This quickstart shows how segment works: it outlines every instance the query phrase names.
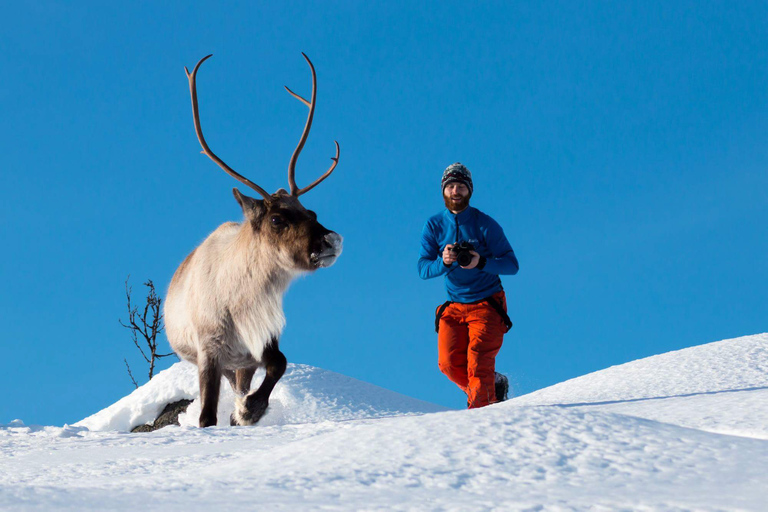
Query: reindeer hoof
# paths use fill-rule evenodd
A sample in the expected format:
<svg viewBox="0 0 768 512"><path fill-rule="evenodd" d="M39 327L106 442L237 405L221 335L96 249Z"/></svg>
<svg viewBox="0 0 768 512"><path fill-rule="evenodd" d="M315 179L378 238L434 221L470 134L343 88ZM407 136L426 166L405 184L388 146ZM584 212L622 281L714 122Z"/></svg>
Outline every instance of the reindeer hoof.
<svg viewBox="0 0 768 512"><path fill-rule="evenodd" d="M244 411L243 417L248 423L248 424L252 425L258 422L262 418L266 411L268 406L268 402L258 402L252 405L248 410Z"/></svg>
<svg viewBox="0 0 768 512"><path fill-rule="evenodd" d="M252 424L248 419L247 400L246 402L247 396L244 395L235 397L235 408L230 417L230 426L248 426Z"/></svg>
<svg viewBox="0 0 768 512"><path fill-rule="evenodd" d="M258 401L247 405L249 407L237 407L230 417L231 426L247 426L256 424L264 415L268 406L268 402L264 401Z"/></svg>
<svg viewBox="0 0 768 512"><path fill-rule="evenodd" d="M236 407L230 417L230 426L247 426L253 424L248 421L246 416L247 412L244 408L240 407Z"/></svg>
<svg viewBox="0 0 768 512"><path fill-rule="evenodd" d="M217 425L217 421L215 416L203 415L201 415L199 419L199 427L201 428L205 428Z"/></svg>

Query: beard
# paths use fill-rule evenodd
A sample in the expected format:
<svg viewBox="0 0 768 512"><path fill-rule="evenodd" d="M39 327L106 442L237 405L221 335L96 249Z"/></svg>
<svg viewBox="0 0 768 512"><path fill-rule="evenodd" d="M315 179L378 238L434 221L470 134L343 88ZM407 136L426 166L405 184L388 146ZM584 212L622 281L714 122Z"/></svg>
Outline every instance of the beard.
<svg viewBox="0 0 768 512"><path fill-rule="evenodd" d="M463 210L467 208L469 204L470 196L469 194L457 200L454 199L459 197L454 195L454 198L444 195L444 202L446 207L450 210L458 212Z"/></svg>

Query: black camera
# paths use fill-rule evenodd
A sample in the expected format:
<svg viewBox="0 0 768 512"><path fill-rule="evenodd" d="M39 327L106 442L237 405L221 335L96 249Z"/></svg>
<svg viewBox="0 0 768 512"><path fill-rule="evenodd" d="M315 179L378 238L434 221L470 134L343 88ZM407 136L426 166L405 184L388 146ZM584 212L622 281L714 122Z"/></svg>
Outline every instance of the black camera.
<svg viewBox="0 0 768 512"><path fill-rule="evenodd" d="M475 247L467 241L463 241L454 245L451 250L456 256L458 264L463 267L467 266L471 263L473 256L470 251L475 251Z"/></svg>

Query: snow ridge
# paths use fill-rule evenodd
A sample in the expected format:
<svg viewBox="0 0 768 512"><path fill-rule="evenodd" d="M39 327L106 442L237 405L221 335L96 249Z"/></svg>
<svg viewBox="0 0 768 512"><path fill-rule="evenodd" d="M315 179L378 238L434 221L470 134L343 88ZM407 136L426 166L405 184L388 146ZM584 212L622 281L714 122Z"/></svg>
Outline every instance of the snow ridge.
<svg viewBox="0 0 768 512"><path fill-rule="evenodd" d="M768 439L768 333L716 342L649 357L589 374L516 398L511 402L518 406L550 405L607 411L635 416L716 433L763 439Z"/></svg>
<svg viewBox="0 0 768 512"><path fill-rule="evenodd" d="M687 395L762 389L768 387L768 333L715 342L653 356L616 366L563 382L516 399L519 405L530 404L544 405L590 403L636 400L650 398L677 397Z"/></svg>

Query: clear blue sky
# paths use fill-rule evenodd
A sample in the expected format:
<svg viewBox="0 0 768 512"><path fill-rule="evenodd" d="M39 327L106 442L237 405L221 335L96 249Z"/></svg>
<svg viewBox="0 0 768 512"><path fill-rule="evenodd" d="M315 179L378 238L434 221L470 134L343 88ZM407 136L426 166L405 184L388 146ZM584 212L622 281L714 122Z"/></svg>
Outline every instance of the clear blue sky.
<svg viewBox="0 0 768 512"><path fill-rule="evenodd" d="M229 165L270 191L287 185L287 164L303 127L307 110L281 87L308 94L311 80L301 50L314 59L320 89L314 127L297 167L297 182L307 184L327 168L335 139L341 143L341 161L332 177L302 198L323 224L345 236L345 252L335 266L296 281L285 298L288 324L280 345L290 361L315 365L446 406L461 407L465 397L437 370L433 312L446 298L441 280L420 281L416 269L419 236L425 219L442 208L439 184L442 168L457 160L470 167L476 182L472 204L499 220L520 260L520 274L503 279L514 324L497 361L519 394L632 359L716 340L768 331L768 143L768 5L764 2L296 2L68 2L43 0L6 5L0 40L0 136L3 158L0 186L1 290L0 424L19 417L27 423L58 424L76 421L132 391L122 358L127 356L138 377L144 369L119 318L126 319L123 282L130 273L137 295L144 279L153 278L163 295L178 263L220 223L242 218L230 189L238 184L198 151L184 67L213 52L198 76L202 121L209 144Z"/></svg>

